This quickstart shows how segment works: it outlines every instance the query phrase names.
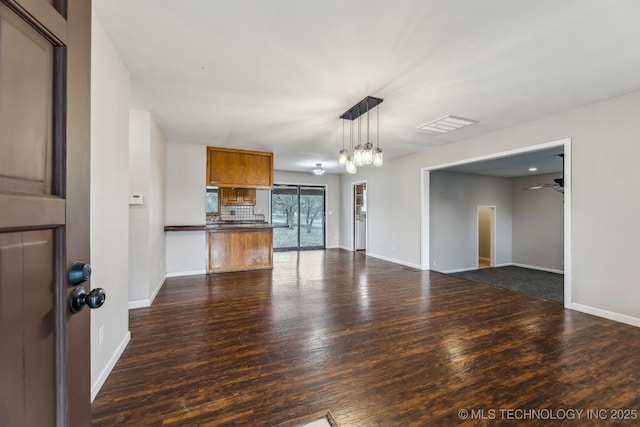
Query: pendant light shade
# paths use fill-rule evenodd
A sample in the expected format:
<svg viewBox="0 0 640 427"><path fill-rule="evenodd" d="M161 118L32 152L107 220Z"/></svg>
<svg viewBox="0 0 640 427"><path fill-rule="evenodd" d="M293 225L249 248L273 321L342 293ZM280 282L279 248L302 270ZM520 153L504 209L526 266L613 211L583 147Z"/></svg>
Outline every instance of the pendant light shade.
<svg viewBox="0 0 640 427"><path fill-rule="evenodd" d="M343 147L339 154L339 161L341 165L345 165L347 174L356 174L357 168L366 165L381 166L383 162L382 151L379 147L379 105L384 99L368 96L361 101L342 114L339 118L351 121L350 136L350 150L345 149L345 140L344 121L343 124ZM377 107L377 115L376 148L371 141L369 111ZM362 141L361 116L367 112L367 127L364 145ZM355 119L358 119L358 133L355 148L353 145L354 141L353 128Z"/></svg>
<svg viewBox="0 0 640 427"><path fill-rule="evenodd" d="M377 147L373 153L372 165L377 166L382 166L383 164L383 154L381 149Z"/></svg>
<svg viewBox="0 0 640 427"><path fill-rule="evenodd" d="M354 158L353 154L351 157L350 155L346 163L346 172L350 174L355 174L357 171L357 167Z"/></svg>
<svg viewBox="0 0 640 427"><path fill-rule="evenodd" d="M359 144L355 147L354 154L354 159L355 163L357 166L361 166L364 164L363 159L363 146Z"/></svg>
<svg viewBox="0 0 640 427"><path fill-rule="evenodd" d="M348 157L348 150L347 150L343 148L340 152L339 155L339 164L342 165L346 165Z"/></svg>
<svg viewBox="0 0 640 427"><path fill-rule="evenodd" d="M369 142L367 142L364 147L363 152L363 161L364 165L368 165L372 164L373 158L373 145Z"/></svg>

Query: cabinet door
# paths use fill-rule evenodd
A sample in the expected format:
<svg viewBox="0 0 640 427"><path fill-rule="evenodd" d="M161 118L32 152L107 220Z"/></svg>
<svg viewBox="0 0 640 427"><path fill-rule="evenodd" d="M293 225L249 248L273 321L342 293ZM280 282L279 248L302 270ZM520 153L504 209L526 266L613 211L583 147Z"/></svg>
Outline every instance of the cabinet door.
<svg viewBox="0 0 640 427"><path fill-rule="evenodd" d="M241 189L229 188L221 188L222 196L222 201L223 205L236 205L240 204L242 200L242 196L239 190Z"/></svg>
<svg viewBox="0 0 640 427"><path fill-rule="evenodd" d="M247 205L255 205L256 203L256 190L254 189L249 188L245 188L241 190L243 191L242 199L242 204Z"/></svg>
<svg viewBox="0 0 640 427"><path fill-rule="evenodd" d="M212 232L208 233L208 272L242 271L264 269L273 269L273 264L272 257L273 253L272 244L273 239L271 230L232 232Z"/></svg>
<svg viewBox="0 0 640 427"><path fill-rule="evenodd" d="M222 205L255 205L256 201L256 190L249 188L221 188L220 190L222 193Z"/></svg>
<svg viewBox="0 0 640 427"><path fill-rule="evenodd" d="M226 149L213 147L208 147L207 154L207 185L214 186L264 188L273 188L273 154L269 152L259 152L243 150Z"/></svg>

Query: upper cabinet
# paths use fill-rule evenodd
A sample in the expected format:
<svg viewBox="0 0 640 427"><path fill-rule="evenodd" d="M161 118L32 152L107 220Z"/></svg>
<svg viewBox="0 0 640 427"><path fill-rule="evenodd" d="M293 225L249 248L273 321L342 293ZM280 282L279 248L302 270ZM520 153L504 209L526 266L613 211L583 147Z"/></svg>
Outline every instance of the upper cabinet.
<svg viewBox="0 0 640 427"><path fill-rule="evenodd" d="M212 147L207 147L207 186L228 187L259 188L273 188L273 153Z"/></svg>
<svg viewBox="0 0 640 427"><path fill-rule="evenodd" d="M256 189L252 188L221 188L222 204L226 206L231 205L256 205Z"/></svg>

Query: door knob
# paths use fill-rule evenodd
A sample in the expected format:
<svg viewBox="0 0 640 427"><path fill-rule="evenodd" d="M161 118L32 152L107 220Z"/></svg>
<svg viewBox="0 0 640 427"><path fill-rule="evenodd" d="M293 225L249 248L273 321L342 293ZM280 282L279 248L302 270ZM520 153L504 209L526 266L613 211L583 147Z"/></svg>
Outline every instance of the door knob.
<svg viewBox="0 0 640 427"><path fill-rule="evenodd" d="M88 293L83 286L78 286L72 293L69 298L69 304L70 310L74 313L81 311L85 305L86 305L93 309L101 307L105 303L106 294L103 288L96 288Z"/></svg>
<svg viewBox="0 0 640 427"><path fill-rule="evenodd" d="M75 286L80 284L90 279L92 273L92 269L90 264L77 261L70 266L68 275L71 286Z"/></svg>

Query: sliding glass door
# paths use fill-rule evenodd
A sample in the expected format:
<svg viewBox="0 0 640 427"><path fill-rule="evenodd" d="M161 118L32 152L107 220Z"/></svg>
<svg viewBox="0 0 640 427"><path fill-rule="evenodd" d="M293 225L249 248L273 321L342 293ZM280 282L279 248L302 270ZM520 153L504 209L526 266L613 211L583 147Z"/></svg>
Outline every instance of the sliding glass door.
<svg viewBox="0 0 640 427"><path fill-rule="evenodd" d="M271 192L271 220L272 224L279 227L273 229L273 244L274 250L297 250L325 248L325 187L289 185L275 185Z"/></svg>

